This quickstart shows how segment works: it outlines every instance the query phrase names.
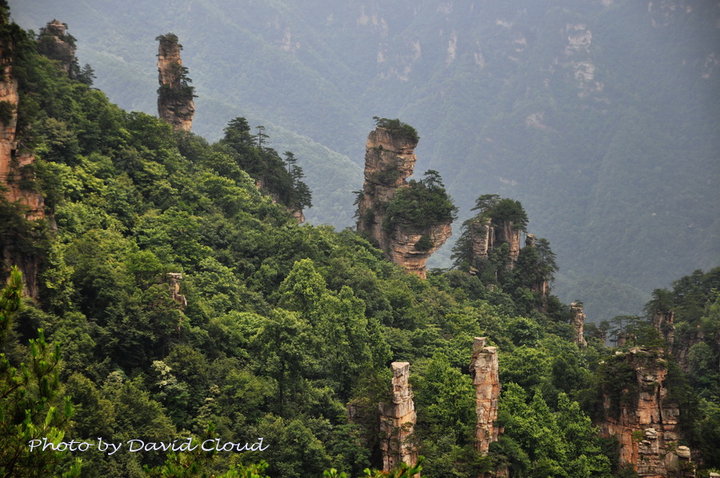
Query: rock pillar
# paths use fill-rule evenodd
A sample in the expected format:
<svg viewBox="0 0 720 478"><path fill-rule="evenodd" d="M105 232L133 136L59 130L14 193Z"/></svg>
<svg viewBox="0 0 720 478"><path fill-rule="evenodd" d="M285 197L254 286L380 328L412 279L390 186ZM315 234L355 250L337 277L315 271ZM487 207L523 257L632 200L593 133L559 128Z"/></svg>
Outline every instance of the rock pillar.
<svg viewBox="0 0 720 478"><path fill-rule="evenodd" d="M190 85L191 80L187 76L187 69L182 66L182 60L180 56L181 46L176 35L169 33L158 37L159 45L157 67L158 65L158 77L160 86L158 90L158 111L160 118L171 124L176 131L190 131L195 110L193 89Z"/></svg>
<svg viewBox="0 0 720 478"><path fill-rule="evenodd" d="M393 362L391 365L393 373L392 384L392 403L383 403L379 404L380 414L380 428L381 440L380 445L383 462L383 470L388 472L403 462L413 467L417 462L417 452L412 440L416 417L412 392L409 382L409 372L410 364L406 362Z"/></svg>
<svg viewBox="0 0 720 478"><path fill-rule="evenodd" d="M426 227L418 227L412 224L398 224L390 229L385 223L387 206L399 189L408 187L407 178L413 173L416 157L414 150L417 145L417 139L407 135L400 129L392 129L379 126L369 134L366 145L364 179L364 186L358 201L357 222L357 230L374 242L384 251L388 259L404 268L407 272L426 278L425 264L431 255L444 244L451 234L450 222L436 224Z"/></svg>
<svg viewBox="0 0 720 478"><path fill-rule="evenodd" d="M491 442L497 441L499 433L495 423L498 415L498 404L501 387L500 388L497 348L493 346L486 346L487 339L483 337L475 337L473 345L473 351L470 369L476 392L476 411L477 417L475 439L476 450L481 454L486 455Z"/></svg>
<svg viewBox="0 0 720 478"><path fill-rule="evenodd" d="M586 319L586 315L584 312L583 304L579 302L574 302L570 304L570 309L572 314L571 323L573 330L573 341L582 348L587 347L587 342L584 336L584 324Z"/></svg>
<svg viewBox="0 0 720 478"><path fill-rule="evenodd" d="M690 450L683 446L678 446L680 431L678 424L680 410L677 405L668 400L668 391L666 383L668 368L661 349L652 349L635 347L624 353L619 353L607 361L605 365L620 370L627 370L628 383L624 383L620 397L612 393L612 389L603 390L603 405L606 419L600 425L601 432L606 436L616 436L620 445L620 463L632 465L639 477L656 478L664 478L670 476L694 476L690 459ZM621 380L626 374L616 377L610 377L611 380Z"/></svg>

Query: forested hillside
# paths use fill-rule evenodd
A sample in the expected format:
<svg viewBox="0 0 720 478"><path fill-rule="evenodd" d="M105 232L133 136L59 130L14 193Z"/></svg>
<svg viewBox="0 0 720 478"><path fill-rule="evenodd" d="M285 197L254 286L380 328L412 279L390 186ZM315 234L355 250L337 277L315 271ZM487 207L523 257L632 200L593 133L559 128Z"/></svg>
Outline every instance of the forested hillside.
<svg viewBox="0 0 720 478"><path fill-rule="evenodd" d="M719 142L718 57L720 7L714 2L678 0L646 1L615 0L482 2L477 0L438 0L379 2L207 0L177 1L36 0L11 2L19 24L38 29L53 16L67 23L80 42L79 57L95 67L98 85L123 107L155 114L155 37L170 30L179 35L198 92L196 131L207 138L218 139L225 124L241 109L252 125L264 124L277 151L294 151L317 198L307 216L313 224L351 225L353 210L350 192L361 188L362 143L374 115L404 119L421 131L420 168L440 171L465 220L479 191L520 199L530 214L533 229L551 241L559 255L558 291L565 300L583 300L591 320L607 319L621 313L639 313L650 289L668 286L673 278L718 262L718 220L712 205L720 202L717 189ZM435 257L435 266L448 267L450 245Z"/></svg>
<svg viewBox="0 0 720 478"><path fill-rule="evenodd" d="M703 473L720 466L715 446L720 425L720 398L717 391L718 269L678 280L673 291L657 290L645 317L625 317L583 330L582 304L567 306L547 291L556 267L550 241L542 239L514 248L530 217L519 202L475 189L476 215L461 228L455 270L430 272L426 280L403 272L357 232L297 223L287 208L309 203L307 192L283 173L295 163L259 142L239 109L212 141L181 131L146 113L123 111L92 85L89 70L44 57L36 35L8 22L1 4L0 51L2 57L1 148L0 248L2 252L0 316L0 475L9 476L247 477L409 477L419 470L400 467L392 474L379 471L389 458L411 449L425 477L629 477L662 467L666 476L686 476L694 466ZM405 202L422 197L441 198L442 220L451 220L454 208L434 171L388 204L389 217L409 221ZM402 385L402 398L417 413L409 440L397 444L398 429L385 424ZM651 390L658 399L650 415L672 410L672 423L619 423ZM506 234L483 257L467 246L476 223ZM208 441L220 448L229 442L251 451L188 450ZM652 439L663 442L638 460L636 451ZM278 178L277 190L259 188L258 177ZM155 444L142 451L129 451L131 439ZM69 442L93 444L86 449L64 450ZM493 375L478 365L483 357L496 367ZM481 421L479 409L490 410L491 421ZM409 383L398 378L409 362ZM174 452L160 449L158 444L176 443ZM643 371L651 367L656 373L651 381ZM100 442L122 448L100 450ZM403 124L382 118L378 125ZM490 387L492 404L482 396Z"/></svg>

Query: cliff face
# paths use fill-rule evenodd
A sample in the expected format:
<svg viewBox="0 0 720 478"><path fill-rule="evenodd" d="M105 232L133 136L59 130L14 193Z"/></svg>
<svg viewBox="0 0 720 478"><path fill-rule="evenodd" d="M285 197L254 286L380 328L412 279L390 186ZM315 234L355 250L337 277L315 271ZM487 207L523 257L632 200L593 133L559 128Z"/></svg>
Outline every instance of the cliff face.
<svg viewBox="0 0 720 478"><path fill-rule="evenodd" d="M399 265L409 272L424 278L426 274L425 265L428 259L451 235L450 221L423 227L410 224L400 223L389 229L385 224L387 204L391 201L399 190L408 186L407 179L413 172L416 159L414 150L417 145L417 140L386 128L379 126L370 133L366 145L363 193L358 203L358 213L357 230L378 244L392 262Z"/></svg>
<svg viewBox="0 0 720 478"><path fill-rule="evenodd" d="M516 229L512 221L506 221L486 216L480 216L469 223L473 263L478 264L487 259L492 250L504 244L508 244L508 268L513 269L520 254L520 229Z"/></svg>
<svg viewBox="0 0 720 478"><path fill-rule="evenodd" d="M417 452L411 439L413 434L416 418L412 392L409 382L409 370L410 364L406 362L393 362L391 365L393 373L392 383L393 393L392 403L383 403L379 404L380 414L380 432L381 438L380 445L383 462L383 471L389 471L402 463L414 466L417 462Z"/></svg>
<svg viewBox="0 0 720 478"><path fill-rule="evenodd" d="M186 77L186 70L182 65L180 53L182 47L178 42L178 37L170 33L158 37L159 44L158 57L158 76L160 87L158 91L158 109L159 117L172 125L175 130L184 131L191 131L192 121L195 110L193 98L193 89L189 84L190 80Z"/></svg>
<svg viewBox="0 0 720 478"><path fill-rule="evenodd" d="M509 247L509 256L510 262L509 267L512 268L517 260L520 252L520 230L515 228L512 221L500 221L493 227L494 237L494 244L501 245L499 244L507 243Z"/></svg>
<svg viewBox="0 0 720 478"><path fill-rule="evenodd" d="M600 425L601 431L605 436L616 436L620 445L620 463L632 465L640 477L663 478L670 476L694 476L690 462L690 450L677 444L681 434L678 425L680 411L676 404L669 402L666 381L668 369L661 350L653 350L635 347L626 353L621 353L611 359L617 364L623 364L632 370L632 380L626 384L623 391L627 399L614 403L619 397L612 397L608 391L603 394L603 402L606 418Z"/></svg>
<svg viewBox="0 0 720 478"><path fill-rule="evenodd" d="M15 45L10 37L0 37L0 193L4 199L21 207L27 220L37 220L45 218L44 203L42 196L29 187L34 178L33 165L35 158L32 154L21 152L18 147L17 128L17 112L19 100L18 81L13 75L14 51ZM37 284L38 262L36 258L21 254L14 249L13 238L2 247L2 260L6 269L15 263L21 269L25 283L25 293L32 297L37 297Z"/></svg>
<svg viewBox="0 0 720 478"><path fill-rule="evenodd" d="M486 455L489 449L490 443L498 440L499 430L495 424L498 413L498 403L501 387L500 388L497 348L492 346L486 346L486 337L475 337L473 345L473 353L470 368L476 392L476 409L477 417L475 439L476 450L481 454Z"/></svg>
<svg viewBox="0 0 720 478"><path fill-rule="evenodd" d="M574 302L570 304L570 309L572 314L571 323L574 332L573 341L582 348L587 347L587 342L584 336L584 323L587 317L584 311L583 303Z"/></svg>
<svg viewBox="0 0 720 478"><path fill-rule="evenodd" d="M23 188L24 183L33 180L32 167L35 159L33 155L26 153L21 153L18 149L18 140L16 136L17 118L17 111L19 100L17 79L13 77L13 56L14 46L10 38L2 38L0 42L0 68L1 72L0 83L0 129L0 185L4 188L3 195L9 202L18 203L26 209L26 218L30 220L44 218L44 204L43 199L40 195L28 188Z"/></svg>

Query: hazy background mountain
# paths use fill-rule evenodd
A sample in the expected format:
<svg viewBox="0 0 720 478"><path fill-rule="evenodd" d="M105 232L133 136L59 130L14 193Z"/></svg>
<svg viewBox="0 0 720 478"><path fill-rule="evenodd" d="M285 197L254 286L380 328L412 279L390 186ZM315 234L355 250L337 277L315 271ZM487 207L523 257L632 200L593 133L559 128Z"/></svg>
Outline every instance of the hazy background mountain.
<svg viewBox="0 0 720 478"><path fill-rule="evenodd" d="M374 115L400 118L417 128L421 137L417 170L438 169L462 212L454 235L478 195L491 192L521 200L528 212L531 231L550 240L561 270L555 289L564 300L583 299L591 320L640 311L649 291L691 271L720 264L720 218L718 214L720 166L720 2L668 0L541 1L417 0L378 1L284 0L124 0L10 0L14 21L36 30L54 17L67 23L78 41L80 62L92 64L97 76L95 84L124 108L155 113L157 35L174 31L184 45L183 58L197 89L195 132L216 140L229 119L239 115L266 126L274 149L294 151L305 168L316 206L307 214L310 221L343 227L353 225L352 191L361 188L364 142ZM435 264L447 266L449 254L446 247Z"/></svg>

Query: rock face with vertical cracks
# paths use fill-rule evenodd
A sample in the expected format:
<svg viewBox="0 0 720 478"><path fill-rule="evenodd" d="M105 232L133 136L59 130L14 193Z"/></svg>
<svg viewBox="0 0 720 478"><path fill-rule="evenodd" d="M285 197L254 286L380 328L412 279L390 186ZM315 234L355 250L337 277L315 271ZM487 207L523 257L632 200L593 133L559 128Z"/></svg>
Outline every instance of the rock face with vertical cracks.
<svg viewBox="0 0 720 478"><path fill-rule="evenodd" d="M15 51L15 44L10 36L0 37L0 194L7 202L17 205L27 220L39 220L45 218L45 208L43 197L33 189L34 178L33 165L36 158L29 152L20 151L17 133L17 114L19 99L18 82L13 73L13 67ZM1 245L2 260L6 269L13 264L17 264L23 274L25 285L25 293L31 297L37 297L38 258L16 251L14 237L9 237L9 242ZM8 20L3 18L3 22Z"/></svg>
<svg viewBox="0 0 720 478"><path fill-rule="evenodd" d="M16 135L17 119L17 111L19 100L17 79L13 75L13 66L14 44L10 38L1 38L0 43L0 183L4 198L12 203L17 203L24 207L27 220L39 219L44 217L44 202L42 197L29 186L34 178L32 167L35 160L34 156L28 152L21 152L18 147L18 139Z"/></svg>
<svg viewBox="0 0 720 478"><path fill-rule="evenodd" d="M587 347L587 342L584 336L584 324L587 317L584 311L584 307L582 303L574 302L570 304L570 309L572 314L571 323L573 330L573 341L579 346L583 348Z"/></svg>
<svg viewBox="0 0 720 478"><path fill-rule="evenodd" d="M392 403L379 403L380 417L380 432L381 438L380 445L383 462L383 470L388 472L403 462L413 467L417 462L417 451L412 441L416 417L412 392L409 382L409 372L410 364L406 362L393 362L391 365L393 373L392 384L393 393L392 398Z"/></svg>
<svg viewBox="0 0 720 478"><path fill-rule="evenodd" d="M364 185L358 204L358 213L357 230L376 243L391 261L413 274L425 278L426 272L425 265L430 256L445 243L451 235L450 221L423 227L400 222L389 229L385 223L387 206L399 190L408 186L407 179L413 173L416 157L414 150L417 145L417 140L402 133L379 126L368 135L365 158Z"/></svg>
<svg viewBox="0 0 720 478"><path fill-rule="evenodd" d="M486 346L487 339L483 337L474 337L473 351L470 369L476 393L476 411L477 417L475 439L476 450L483 455L487 454L491 443L498 440L499 431L495 423L498 415L498 404L501 388L499 378L499 366L497 348L493 346Z"/></svg>
<svg viewBox="0 0 720 478"><path fill-rule="evenodd" d="M512 269L517 261L520 253L520 235L521 231L515 227L512 221L499 220L488 216L480 216L475 218L468 224L470 233L473 261L476 263L480 261L488 259L490 252L503 244L508 244L508 268ZM528 244L531 248L533 244Z"/></svg>
<svg viewBox="0 0 720 478"><path fill-rule="evenodd" d="M190 80L186 77L186 70L182 65L182 60L180 54L182 47L179 43L176 35L169 33L158 37L159 44L157 65L160 88L158 90L158 109L159 117L173 126L176 131L190 131L195 110L193 98L193 89L189 84Z"/></svg>
<svg viewBox="0 0 720 478"><path fill-rule="evenodd" d="M690 452L687 447L677 446L681 437L678 422L680 411L677 404L670 402L666 380L668 368L662 349L652 349L635 347L624 353L619 353L610 359L606 365L616 368L616 375L608 378L614 381L626 379L625 383L616 384L603 390L603 404L605 419L600 425L601 432L606 436L616 436L620 445L620 463L632 465L640 477L663 478L670 476L694 476L690 459ZM616 390L622 387L619 397Z"/></svg>

